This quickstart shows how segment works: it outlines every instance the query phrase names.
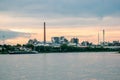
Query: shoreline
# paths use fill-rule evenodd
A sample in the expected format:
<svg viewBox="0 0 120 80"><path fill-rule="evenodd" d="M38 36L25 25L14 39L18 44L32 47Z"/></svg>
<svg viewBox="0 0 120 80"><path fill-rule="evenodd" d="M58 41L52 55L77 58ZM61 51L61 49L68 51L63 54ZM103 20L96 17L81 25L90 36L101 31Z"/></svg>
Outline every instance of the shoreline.
<svg viewBox="0 0 120 80"><path fill-rule="evenodd" d="M21 54L51 54L51 53L55 54L59 54L64 53L64 54L71 53L91 53L95 52L98 53L102 53L107 52L105 53L109 52L108 53L110 52L118 54L120 54L118 51L83 51L81 52L44 52L32 53L15 53L11 54L7 53L0 53L0 55L8 55Z"/></svg>

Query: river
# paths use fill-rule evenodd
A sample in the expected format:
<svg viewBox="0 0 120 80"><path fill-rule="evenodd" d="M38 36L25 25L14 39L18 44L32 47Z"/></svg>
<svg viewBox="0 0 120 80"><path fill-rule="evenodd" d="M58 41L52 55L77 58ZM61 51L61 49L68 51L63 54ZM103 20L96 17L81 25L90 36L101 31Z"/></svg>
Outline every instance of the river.
<svg viewBox="0 0 120 80"><path fill-rule="evenodd" d="M30 54L12 55L0 55L0 80L120 80L120 54L115 54L115 52L82 52L80 53L56 53L38 54Z"/></svg>

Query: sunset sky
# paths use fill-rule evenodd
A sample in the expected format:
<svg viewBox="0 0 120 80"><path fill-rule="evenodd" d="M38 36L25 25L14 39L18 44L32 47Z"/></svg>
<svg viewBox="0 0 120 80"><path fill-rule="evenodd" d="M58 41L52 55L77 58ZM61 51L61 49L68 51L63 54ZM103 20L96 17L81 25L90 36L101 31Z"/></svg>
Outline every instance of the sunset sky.
<svg viewBox="0 0 120 80"><path fill-rule="evenodd" d="M102 31L104 28L105 32L105 40L108 41L112 42L114 40L120 40L120 0L0 0L0 44L2 44L4 40L6 44L15 44L19 43L22 44L26 43L29 39L33 39L35 38L40 41L43 41L43 22L46 22L47 32L47 41L51 41L51 37L56 36L64 36L69 39L73 37L78 37L80 42L85 41L94 42L92 43L97 43L98 39L98 32L100 35L100 41L102 41Z"/></svg>

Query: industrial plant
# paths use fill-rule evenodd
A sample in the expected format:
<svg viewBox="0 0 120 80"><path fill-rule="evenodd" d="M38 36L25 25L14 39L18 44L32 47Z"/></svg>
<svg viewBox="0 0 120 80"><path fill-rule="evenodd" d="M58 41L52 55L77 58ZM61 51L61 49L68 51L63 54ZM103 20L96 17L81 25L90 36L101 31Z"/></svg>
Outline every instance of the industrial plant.
<svg viewBox="0 0 120 80"><path fill-rule="evenodd" d="M49 42L47 42L46 35L46 28L47 30L46 26L46 22L44 22L43 25L44 28L42 29L44 29L43 32L44 30L43 37L44 40L43 41L39 41L36 39L30 39L27 44L31 44L35 46L48 46L59 47L64 44L66 44L68 46L85 47L98 47L113 48L120 48L120 42L119 41L107 42L105 40L105 31L103 28L102 33L102 41L100 41L100 37L98 32L98 44L93 44L92 42L86 41L82 41L80 44L79 39L80 38L74 37L73 37L69 40L64 36L55 36L51 37L51 41Z"/></svg>
<svg viewBox="0 0 120 80"><path fill-rule="evenodd" d="M40 52L38 53L43 52L79 52L94 51L119 51L120 49L120 43L119 41L107 42L105 40L105 31L103 28L102 33L102 41L100 41L100 37L98 32L98 44L93 44L92 42L86 41L82 41L80 44L79 39L80 38L74 37L73 37L69 40L64 36L55 36L51 37L51 41L49 43L46 38L47 37L46 34L47 33L46 30L47 29L46 26L46 22L44 22L43 25L43 41L40 41L36 39L29 39L27 43L23 45L18 44L14 46L3 44L5 45L0 45L0 53L8 53L12 54L16 53L14 54L29 53L27 54L33 53L31 54L35 53Z"/></svg>

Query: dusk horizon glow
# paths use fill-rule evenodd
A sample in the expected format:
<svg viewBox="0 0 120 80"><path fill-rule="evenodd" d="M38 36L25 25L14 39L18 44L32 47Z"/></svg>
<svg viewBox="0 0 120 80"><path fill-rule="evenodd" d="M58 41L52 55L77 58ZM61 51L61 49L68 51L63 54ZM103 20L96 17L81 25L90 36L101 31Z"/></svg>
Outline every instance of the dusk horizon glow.
<svg viewBox="0 0 120 80"><path fill-rule="evenodd" d="M12 1L6 0L1 0L0 3L0 44L2 44L3 40L4 40L6 44L26 44L29 39L33 39L35 38L40 41L43 41L43 23L46 22L47 36L47 41L51 41L51 37L58 36L64 36L69 39L73 37L78 37L80 42L85 41L93 42L93 43L97 44L98 38L98 32L100 35L100 41L102 41L102 31L104 28L105 32L105 41L107 42L111 42L115 40L120 40L120 1L118 0L92 0L91 1L87 0L59 0L33 0L10 0Z"/></svg>

